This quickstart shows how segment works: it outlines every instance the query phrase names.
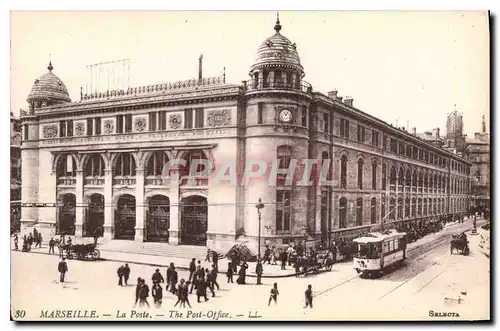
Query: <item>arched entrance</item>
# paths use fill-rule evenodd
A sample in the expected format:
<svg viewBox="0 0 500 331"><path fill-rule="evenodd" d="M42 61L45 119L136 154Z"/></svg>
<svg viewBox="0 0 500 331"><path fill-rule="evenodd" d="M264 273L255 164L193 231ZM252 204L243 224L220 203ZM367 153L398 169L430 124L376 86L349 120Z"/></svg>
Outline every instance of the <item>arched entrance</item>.
<svg viewBox="0 0 500 331"><path fill-rule="evenodd" d="M115 211L115 239L134 240L135 235L136 215L136 204L135 197L128 194L126 194L119 197L116 210Z"/></svg>
<svg viewBox="0 0 500 331"><path fill-rule="evenodd" d="M58 222L56 229L56 233L59 234L74 236L75 234L75 226L76 204L76 195L69 193L62 196L62 205L59 209Z"/></svg>
<svg viewBox="0 0 500 331"><path fill-rule="evenodd" d="M104 224L104 196L100 194L92 194L89 198L87 207L85 210L85 218L83 231L83 235L87 237L95 237L96 231L99 236L103 236Z"/></svg>
<svg viewBox="0 0 500 331"><path fill-rule="evenodd" d="M181 200L181 244L188 245L194 245L205 246L207 237L206 233L207 231L207 224L208 214L207 199L200 196L190 196Z"/></svg>
<svg viewBox="0 0 500 331"><path fill-rule="evenodd" d="M168 197L161 195L155 195L148 199L147 222L146 241L163 242L168 242L169 234L168 230L170 225L170 202Z"/></svg>

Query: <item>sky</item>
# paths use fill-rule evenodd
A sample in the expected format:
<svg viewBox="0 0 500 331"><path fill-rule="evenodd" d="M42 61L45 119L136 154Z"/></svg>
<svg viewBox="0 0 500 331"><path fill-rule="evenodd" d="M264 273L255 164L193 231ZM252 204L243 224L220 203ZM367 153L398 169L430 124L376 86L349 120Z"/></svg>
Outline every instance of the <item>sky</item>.
<svg viewBox="0 0 500 331"><path fill-rule="evenodd" d="M438 126L444 132L447 114L455 110L463 113L465 133L470 137L481 130L481 117L485 115L489 132L489 25L487 12L412 12L280 11L282 34L295 43L306 75L304 79L313 85L313 89L324 93L337 88L339 95L353 97L355 107L394 125L417 128L417 132L431 131ZM87 65L130 58L130 81L132 86L136 86L181 80L198 77L198 55L203 54L203 76L221 76L225 66L227 82L238 84L249 78L248 73L260 44L274 33L276 12L263 11L231 12L104 11L56 12L47 11L15 12L11 14L11 111L18 116L19 108L27 108L26 99L34 80L46 72L49 58L54 66L53 72L67 85L72 101L80 100L80 87L89 87Z"/></svg>

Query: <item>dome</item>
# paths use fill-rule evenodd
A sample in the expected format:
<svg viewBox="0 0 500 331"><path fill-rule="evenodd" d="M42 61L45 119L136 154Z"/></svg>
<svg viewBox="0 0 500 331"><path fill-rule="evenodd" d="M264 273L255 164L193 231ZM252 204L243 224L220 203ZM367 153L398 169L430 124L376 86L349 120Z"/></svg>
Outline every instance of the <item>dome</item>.
<svg viewBox="0 0 500 331"><path fill-rule="evenodd" d="M280 33L282 27L281 27L279 17L274 28L276 32L275 34L265 40L260 46L257 52L257 57L251 68L251 72L257 69L268 67L278 67L295 69L303 73L303 68L300 63L300 59L297 50L296 44L291 42L291 41Z"/></svg>
<svg viewBox="0 0 500 331"><path fill-rule="evenodd" d="M49 101L53 103L71 102L68 91L65 85L59 77L52 73L53 67L49 61L48 72L36 79L28 96L27 100L28 102L37 100L38 101Z"/></svg>

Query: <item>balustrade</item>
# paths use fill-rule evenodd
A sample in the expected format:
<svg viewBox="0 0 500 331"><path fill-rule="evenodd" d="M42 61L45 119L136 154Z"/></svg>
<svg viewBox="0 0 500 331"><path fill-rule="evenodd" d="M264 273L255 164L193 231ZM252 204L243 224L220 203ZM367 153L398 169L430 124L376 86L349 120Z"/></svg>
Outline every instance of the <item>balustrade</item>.
<svg viewBox="0 0 500 331"><path fill-rule="evenodd" d="M136 184L136 179L135 177L119 176L115 176L113 180L113 185L132 186Z"/></svg>
<svg viewBox="0 0 500 331"><path fill-rule="evenodd" d="M89 177L85 177L84 185L91 185L100 186L104 185L104 177L97 177L87 176Z"/></svg>
<svg viewBox="0 0 500 331"><path fill-rule="evenodd" d="M208 186L208 177L204 176L196 176L198 177L191 178L185 177L181 179L181 186Z"/></svg>
<svg viewBox="0 0 500 331"><path fill-rule="evenodd" d="M148 186L148 185L155 186L164 186L169 184L169 177L153 176L148 176L147 178L146 176L145 185Z"/></svg>
<svg viewBox="0 0 500 331"><path fill-rule="evenodd" d="M57 181L58 186L59 185L72 186L76 185L76 177L59 177Z"/></svg>

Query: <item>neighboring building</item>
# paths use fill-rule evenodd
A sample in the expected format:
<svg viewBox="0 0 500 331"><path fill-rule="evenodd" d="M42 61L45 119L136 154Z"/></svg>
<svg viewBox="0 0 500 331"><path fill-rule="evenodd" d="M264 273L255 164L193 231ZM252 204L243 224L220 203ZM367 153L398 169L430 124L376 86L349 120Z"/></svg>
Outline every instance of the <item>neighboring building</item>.
<svg viewBox="0 0 500 331"><path fill-rule="evenodd" d="M21 207L21 144L20 120L11 113L10 114L10 165L10 205L10 214L11 230L16 231L20 229Z"/></svg>
<svg viewBox="0 0 500 331"><path fill-rule="evenodd" d="M422 222L431 218L458 217L467 210L469 186L468 175L471 164L457 155L386 123L353 107L353 98L341 98L335 90L325 95L316 91L304 80L305 72L301 64L296 45L281 34L279 19L275 26L275 33L261 44L249 72L251 79L242 85L227 84L224 77L196 79L82 96L81 100L72 102L64 84L54 73L51 63L47 73L36 80L28 97L29 110L22 115L24 138L22 147L23 169L23 203L57 203L57 208L25 205L22 209L23 231L29 231L35 223L46 239L60 232L78 236L91 236L97 227L103 226L105 240L118 239L167 242L174 245L203 245L222 251L229 249L235 242L245 241L256 248L259 233L257 201L263 199L261 239L281 244L296 240L325 241L330 238L349 237L380 223ZM279 176L275 184L269 186L268 178L230 184L217 182L205 176L198 176L193 183L184 177L191 164L200 159L210 160L215 168L232 160L240 175L249 160L261 160L269 164L278 159L279 170L286 170L293 159L331 160L328 176L334 185L319 186L315 180L313 186L285 185L286 174ZM165 172L164 165L171 159L185 159L188 165Z"/></svg>
<svg viewBox="0 0 500 331"><path fill-rule="evenodd" d="M464 133L464 127L463 116L455 110L453 113L448 114L446 126L445 147L454 150L461 152L465 151L466 143L466 136Z"/></svg>
<svg viewBox="0 0 500 331"><path fill-rule="evenodd" d="M471 180L472 188L471 192L472 198L472 206L477 208L477 211L484 212L486 209L491 211L490 200L490 170L491 166L490 151L490 135L486 131L486 123L483 115L482 124L482 132L475 133L475 138L467 141L466 153L471 163L472 161L471 174Z"/></svg>

